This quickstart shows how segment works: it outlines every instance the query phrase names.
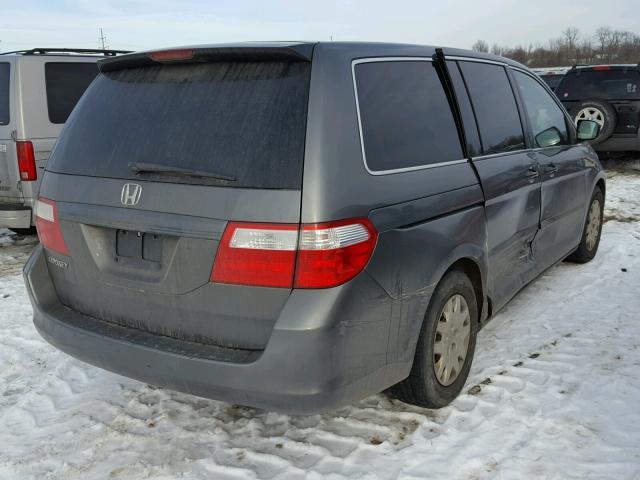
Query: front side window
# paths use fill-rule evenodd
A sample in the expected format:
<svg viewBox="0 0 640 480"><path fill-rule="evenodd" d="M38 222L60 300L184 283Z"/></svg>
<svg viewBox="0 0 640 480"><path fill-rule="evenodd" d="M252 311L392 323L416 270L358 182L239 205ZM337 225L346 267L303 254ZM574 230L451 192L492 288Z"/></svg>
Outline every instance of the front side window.
<svg viewBox="0 0 640 480"><path fill-rule="evenodd" d="M376 172L413 168L462 159L463 154L457 129L451 109L436 68L431 61L408 61L381 61L356 64L354 69L365 157L369 170Z"/></svg>
<svg viewBox="0 0 640 480"><path fill-rule="evenodd" d="M460 61L459 64L467 85L478 123L484 155L494 154L524 149L524 135L515 99L505 70L502 66L477 62Z"/></svg>
<svg viewBox="0 0 640 480"><path fill-rule="evenodd" d="M8 62L0 63L0 125L7 125L10 120L10 65Z"/></svg>
<svg viewBox="0 0 640 480"><path fill-rule="evenodd" d="M45 64L45 81L48 112L50 123L59 124L65 123L68 117L78 101L98 73L97 63L49 62Z"/></svg>
<svg viewBox="0 0 640 480"><path fill-rule="evenodd" d="M548 147L558 145L562 145L570 143L565 116L560 108L550 95L538 82L528 75L518 71L514 71L514 75L521 96L532 131L536 147Z"/></svg>

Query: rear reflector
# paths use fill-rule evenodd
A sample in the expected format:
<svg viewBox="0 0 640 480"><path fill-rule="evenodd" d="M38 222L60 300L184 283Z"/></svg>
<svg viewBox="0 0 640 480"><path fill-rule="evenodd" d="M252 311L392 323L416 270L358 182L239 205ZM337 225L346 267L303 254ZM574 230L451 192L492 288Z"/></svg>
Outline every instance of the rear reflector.
<svg viewBox="0 0 640 480"><path fill-rule="evenodd" d="M48 249L55 251L66 256L70 255L69 254L62 232L59 221L56 203L54 201L41 197L36 201L35 208L35 221L39 239L43 246Z"/></svg>
<svg viewBox="0 0 640 480"><path fill-rule="evenodd" d="M37 180L37 174L34 150L33 145L31 141L17 141L16 144L19 172L21 181L33 181Z"/></svg>
<svg viewBox="0 0 640 480"><path fill-rule="evenodd" d="M596 71L608 71L611 69L610 66L595 66L591 68L593 69L591 70Z"/></svg>
<svg viewBox="0 0 640 480"><path fill-rule="evenodd" d="M152 52L148 53L149 58L155 61L161 62L168 61L173 61L188 60L193 58L195 51L192 49L175 49L173 50L168 50Z"/></svg>
<svg viewBox="0 0 640 480"><path fill-rule="evenodd" d="M221 239L211 276L211 282L287 288L328 288L347 282L363 270L373 253L377 239L377 231L367 219L351 219L334 222L302 225L280 224L229 223Z"/></svg>

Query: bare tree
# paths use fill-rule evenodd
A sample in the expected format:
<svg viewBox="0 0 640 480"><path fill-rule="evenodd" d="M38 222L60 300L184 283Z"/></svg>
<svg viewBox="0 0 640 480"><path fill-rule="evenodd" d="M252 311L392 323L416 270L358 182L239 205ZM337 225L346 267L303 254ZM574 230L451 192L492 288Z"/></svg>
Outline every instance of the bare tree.
<svg viewBox="0 0 640 480"><path fill-rule="evenodd" d="M638 63L640 59L640 35L633 32L612 29L607 26L601 26L593 35L581 35L579 30L574 27L569 27L562 31L561 35L548 41L547 46L540 44L519 45L514 47L503 46L495 43L491 46L491 53L508 57L516 60L531 67L562 66L567 66L579 63L583 64L606 63ZM480 40L471 47L476 51L485 52L489 50L487 42Z"/></svg>
<svg viewBox="0 0 640 480"><path fill-rule="evenodd" d="M477 52L481 52L488 53L489 51L489 47L488 43L483 40L477 40L472 46L472 50Z"/></svg>
<svg viewBox="0 0 640 480"><path fill-rule="evenodd" d="M576 62L576 45L578 40L579 34L579 30L575 27L569 27L563 31L563 35L565 42L565 46L567 51L566 55L566 59L570 62Z"/></svg>

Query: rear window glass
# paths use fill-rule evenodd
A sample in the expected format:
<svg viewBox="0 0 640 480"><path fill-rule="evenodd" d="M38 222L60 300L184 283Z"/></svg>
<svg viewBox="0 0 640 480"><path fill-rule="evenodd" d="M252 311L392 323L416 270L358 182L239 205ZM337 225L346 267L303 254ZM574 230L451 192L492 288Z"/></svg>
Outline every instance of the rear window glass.
<svg viewBox="0 0 640 480"><path fill-rule="evenodd" d="M49 62L45 64L45 80L48 112L50 123L59 124L65 123L68 117L82 95L98 73L97 63L91 63Z"/></svg>
<svg viewBox="0 0 640 480"><path fill-rule="evenodd" d="M455 122L438 74L431 61L393 61L383 62L360 63L355 66L355 75L365 156L368 168L373 171L384 171L421 166L462 159L463 155Z"/></svg>
<svg viewBox="0 0 640 480"><path fill-rule="evenodd" d="M512 89L505 70L500 66L484 63L463 61L459 63L467 86L478 122L483 149L483 153L487 155L524 149L524 136L519 114Z"/></svg>
<svg viewBox="0 0 640 480"><path fill-rule="evenodd" d="M10 120L10 63L4 62L0 64L0 125L7 125Z"/></svg>
<svg viewBox="0 0 640 480"><path fill-rule="evenodd" d="M548 74L546 75L541 75L541 77L546 84L553 90L555 90L561 81L564 75L558 74Z"/></svg>
<svg viewBox="0 0 640 480"><path fill-rule="evenodd" d="M630 68L628 69L594 70L586 70L581 69L567 73L556 90L558 97L562 100L581 100L587 98L622 99L635 99L640 98L640 72L636 69Z"/></svg>
<svg viewBox="0 0 640 480"><path fill-rule="evenodd" d="M48 169L56 172L91 176L256 188L299 189L301 185L310 67L306 62L221 62L215 63L155 66L112 71L101 74L92 85L67 124L49 163ZM205 176L152 172L135 173L130 164L140 163L218 175L232 180L221 180Z"/></svg>

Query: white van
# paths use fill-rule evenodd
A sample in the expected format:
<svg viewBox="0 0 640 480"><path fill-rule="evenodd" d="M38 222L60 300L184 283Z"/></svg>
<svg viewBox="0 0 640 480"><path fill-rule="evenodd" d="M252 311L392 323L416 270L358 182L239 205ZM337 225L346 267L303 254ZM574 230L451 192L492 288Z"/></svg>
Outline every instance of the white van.
<svg viewBox="0 0 640 480"><path fill-rule="evenodd" d="M0 53L0 228L9 228L19 233L34 233L32 210L38 192L40 178L51 150L67 118L86 89L98 73L96 63L99 58L127 52L114 50L89 50L37 48L30 50Z"/></svg>

